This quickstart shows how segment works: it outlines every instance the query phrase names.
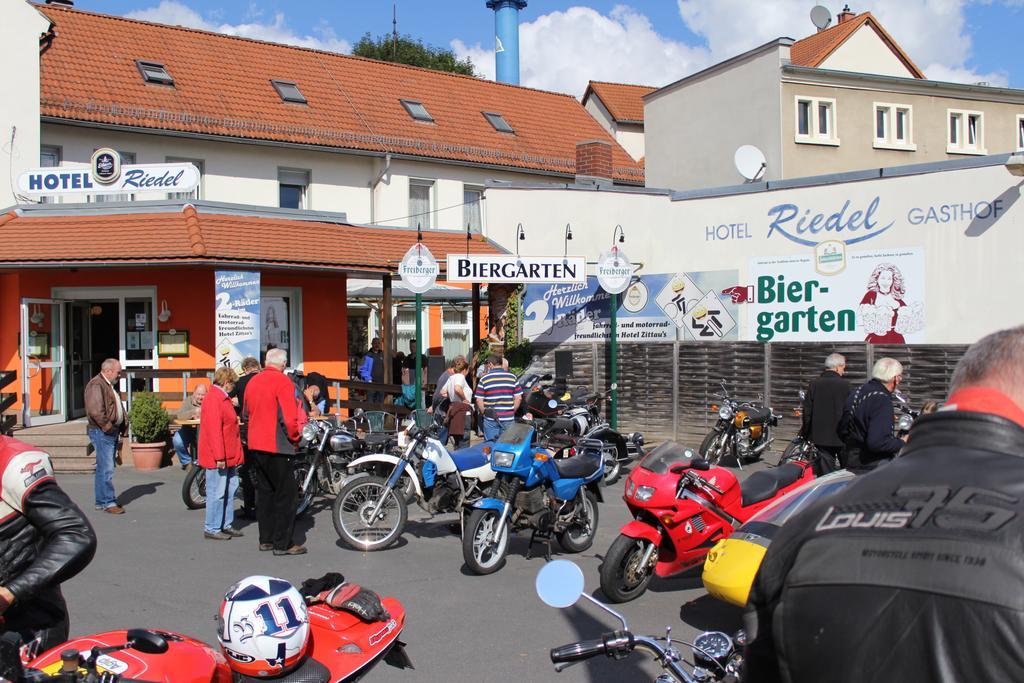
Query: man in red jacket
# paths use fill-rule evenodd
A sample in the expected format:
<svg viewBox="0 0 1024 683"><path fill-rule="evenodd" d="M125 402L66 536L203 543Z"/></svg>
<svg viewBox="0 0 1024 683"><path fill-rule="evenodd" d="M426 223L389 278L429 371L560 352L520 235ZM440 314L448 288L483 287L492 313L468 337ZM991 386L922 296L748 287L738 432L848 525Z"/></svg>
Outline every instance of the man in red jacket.
<svg viewBox="0 0 1024 683"><path fill-rule="evenodd" d="M243 419L247 424L249 452L252 456L257 495L257 518L261 551L273 550L275 555L300 555L306 553L306 548L292 542L298 495L298 488L292 472L292 461L306 415L299 408L295 385L283 372L287 362L286 350L274 349L267 352L264 370L248 382L244 396Z"/></svg>

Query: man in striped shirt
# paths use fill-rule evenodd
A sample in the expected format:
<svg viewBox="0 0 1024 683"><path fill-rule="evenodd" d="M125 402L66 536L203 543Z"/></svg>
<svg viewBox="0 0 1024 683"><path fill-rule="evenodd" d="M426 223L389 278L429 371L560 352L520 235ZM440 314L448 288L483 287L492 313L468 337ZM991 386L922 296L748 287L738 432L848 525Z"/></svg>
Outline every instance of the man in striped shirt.
<svg viewBox="0 0 1024 683"><path fill-rule="evenodd" d="M478 383L475 397L478 409L483 418L483 431L486 440L495 440L514 420L515 414L522 399L522 388L518 383L515 375L504 369L501 355L491 355L487 361L487 371ZM493 409L494 417L489 417L486 411Z"/></svg>

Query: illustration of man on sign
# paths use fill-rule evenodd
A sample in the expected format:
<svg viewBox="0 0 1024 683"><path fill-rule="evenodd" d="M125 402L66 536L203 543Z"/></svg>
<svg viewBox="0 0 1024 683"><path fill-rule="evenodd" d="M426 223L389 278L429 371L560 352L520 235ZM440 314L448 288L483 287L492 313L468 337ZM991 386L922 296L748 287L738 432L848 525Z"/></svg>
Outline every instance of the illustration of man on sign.
<svg viewBox="0 0 1024 683"><path fill-rule="evenodd" d="M860 303L860 323L867 334L865 341L874 344L905 344L905 335L923 329L923 307L919 301L908 305L905 300L906 292L906 283L900 269L892 263L882 263L875 268L869 278L866 292Z"/></svg>

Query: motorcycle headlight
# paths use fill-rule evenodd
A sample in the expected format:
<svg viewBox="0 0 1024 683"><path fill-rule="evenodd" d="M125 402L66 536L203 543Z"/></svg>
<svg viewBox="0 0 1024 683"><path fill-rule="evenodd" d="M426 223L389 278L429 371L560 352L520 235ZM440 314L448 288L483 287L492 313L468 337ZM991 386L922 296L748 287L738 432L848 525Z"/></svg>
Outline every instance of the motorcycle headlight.
<svg viewBox="0 0 1024 683"><path fill-rule="evenodd" d="M638 486L635 492L635 500L641 502L645 502L651 499L655 491L655 487L645 486Z"/></svg>
<svg viewBox="0 0 1024 683"><path fill-rule="evenodd" d="M506 468L511 466L515 458L515 454L514 453L499 451L493 451L492 462L495 467L501 467Z"/></svg>
<svg viewBox="0 0 1024 683"><path fill-rule="evenodd" d="M636 488L636 483L631 479L627 481L626 488L626 493L625 491L627 497L632 497Z"/></svg>
<svg viewBox="0 0 1024 683"><path fill-rule="evenodd" d="M729 420L733 415L733 409L729 405L724 405L719 408L719 415L720 419L725 420Z"/></svg>
<svg viewBox="0 0 1024 683"><path fill-rule="evenodd" d="M302 439L312 442L317 442L319 435L319 431L317 425L312 422L308 422L302 427L301 434Z"/></svg>
<svg viewBox="0 0 1024 683"><path fill-rule="evenodd" d="M908 415L901 415L898 420L897 427L898 431L909 431L912 426L913 422L913 418Z"/></svg>

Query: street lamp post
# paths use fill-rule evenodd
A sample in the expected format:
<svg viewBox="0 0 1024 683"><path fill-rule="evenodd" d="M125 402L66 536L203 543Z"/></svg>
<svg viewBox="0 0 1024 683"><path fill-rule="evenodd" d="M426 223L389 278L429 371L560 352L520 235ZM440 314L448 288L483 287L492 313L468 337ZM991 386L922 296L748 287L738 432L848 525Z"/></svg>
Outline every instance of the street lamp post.
<svg viewBox="0 0 1024 683"><path fill-rule="evenodd" d="M612 292L610 302L611 307L610 316L611 329L610 334L610 377L611 397L610 418L609 422L612 429L617 429L618 399L617 381L618 377L618 368L617 355L618 351L617 330L617 314L619 294ZM618 234L618 242L623 244L625 240L624 231L621 225L616 225L613 234L613 249L617 250L614 239Z"/></svg>
<svg viewBox="0 0 1024 683"><path fill-rule="evenodd" d="M415 295L416 320L415 331L416 338L415 377L415 406L417 410L422 409L424 406L422 387L422 355L421 350L423 341L422 338L422 311L423 301L422 294L418 292ZM419 223L417 226L417 243L422 243L422 232Z"/></svg>

